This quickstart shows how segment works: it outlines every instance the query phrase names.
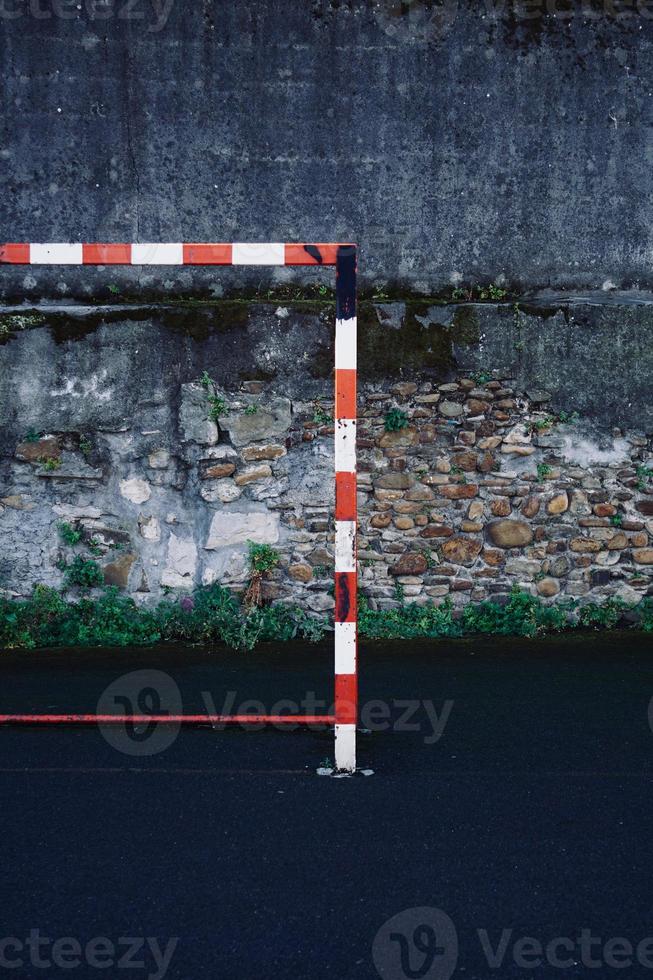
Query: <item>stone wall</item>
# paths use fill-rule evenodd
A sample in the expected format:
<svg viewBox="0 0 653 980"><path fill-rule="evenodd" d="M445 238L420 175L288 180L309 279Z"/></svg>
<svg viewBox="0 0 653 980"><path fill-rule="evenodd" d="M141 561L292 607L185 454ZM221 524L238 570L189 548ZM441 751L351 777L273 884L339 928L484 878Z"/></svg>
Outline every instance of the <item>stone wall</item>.
<svg viewBox="0 0 653 980"><path fill-rule="evenodd" d="M330 377L311 379L305 399L286 375L212 383L176 350L166 352L163 332L158 349L144 352L160 379L152 391L107 338L103 339L106 368L90 355L97 330L53 344L51 327L25 329L2 348L6 363L13 356L16 371L3 404L3 454L0 463L0 587L7 595L26 595L37 582L61 586L63 565L78 553L101 566L106 581L128 591L140 602L154 602L167 590L182 593L215 580L241 592L248 582L247 541L267 542L279 550L282 562L266 585L266 597L297 602L318 614L332 609L333 525L333 412ZM615 595L633 602L653 589L653 447L650 435L634 427L615 429L571 414L547 391L532 385L526 391L501 369L430 371L407 374L399 364L401 380L364 381L359 402L360 581L363 590L379 608L395 603L397 583L411 602L451 598L458 604L506 594L515 583L552 601L563 596L598 599ZM51 379L47 392L31 390L39 371L26 368L26 351L49 350ZM130 404L116 398L115 364L129 380ZM62 522L83 534L74 547L61 539ZM206 366L216 376L221 363L215 356Z"/></svg>

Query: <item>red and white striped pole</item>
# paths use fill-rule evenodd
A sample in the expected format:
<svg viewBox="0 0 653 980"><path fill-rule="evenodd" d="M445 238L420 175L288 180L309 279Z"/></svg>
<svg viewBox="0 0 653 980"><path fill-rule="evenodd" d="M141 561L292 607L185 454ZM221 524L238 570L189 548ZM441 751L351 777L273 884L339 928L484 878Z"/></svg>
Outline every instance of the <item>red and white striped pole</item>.
<svg viewBox="0 0 653 980"><path fill-rule="evenodd" d="M221 723L279 723L314 724L318 721L335 722L335 767L341 771L354 771L356 766L357 684L357 562L356 429L357 413L356 390L356 293L357 247L353 244L321 243L103 243L0 243L0 264L69 265L191 265L195 266L336 265L335 386L335 467L336 489L335 530L335 714L320 716L220 716ZM107 717L94 714L43 715L29 714L2 714L0 720L4 724L72 724L107 723ZM198 724L203 716L175 716L175 723ZM116 724L130 720L125 715L108 718Z"/></svg>
<svg viewBox="0 0 653 980"><path fill-rule="evenodd" d="M352 771L356 768L356 728L358 712L357 671L357 551L356 546L357 512L356 459L357 387L357 338L356 293L357 253L355 246L340 246L336 262L335 392L335 467L336 474L335 537L335 760L336 769Z"/></svg>

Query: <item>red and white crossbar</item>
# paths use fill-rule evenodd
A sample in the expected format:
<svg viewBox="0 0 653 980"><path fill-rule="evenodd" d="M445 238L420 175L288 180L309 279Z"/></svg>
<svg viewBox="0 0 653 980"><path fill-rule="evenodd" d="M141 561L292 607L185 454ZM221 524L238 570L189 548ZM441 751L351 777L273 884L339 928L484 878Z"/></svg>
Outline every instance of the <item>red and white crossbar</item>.
<svg viewBox="0 0 653 980"><path fill-rule="evenodd" d="M55 265L216 265L264 266L287 265L297 266L314 265L337 265L339 248L356 248L330 243L311 244L265 243L10 243L0 244L0 262L10 264Z"/></svg>
<svg viewBox="0 0 653 980"><path fill-rule="evenodd" d="M28 714L0 714L0 724L117 724L147 722L190 724L213 722L224 724L335 724L335 765L338 770L354 771L356 763L356 727L358 712L357 671L357 556L356 552L357 500L356 492L357 350L356 292L357 248L355 244L321 243L0 243L0 263L15 265L123 265L330 266L336 266L335 398L335 469L336 491L335 524L335 715L248 715L219 717L187 715L138 716L85 714L48 715Z"/></svg>

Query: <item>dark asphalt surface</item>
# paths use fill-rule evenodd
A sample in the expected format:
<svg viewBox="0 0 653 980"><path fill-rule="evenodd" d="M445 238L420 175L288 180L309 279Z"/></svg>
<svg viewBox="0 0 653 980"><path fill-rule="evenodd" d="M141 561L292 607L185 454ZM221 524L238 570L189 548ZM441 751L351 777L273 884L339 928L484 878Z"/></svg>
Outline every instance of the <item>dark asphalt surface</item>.
<svg viewBox="0 0 653 980"><path fill-rule="evenodd" d="M74 936L83 946L93 938L156 937L162 946L178 936L167 978L378 978L373 961L374 938L387 920L403 911L424 906L443 910L454 923L459 950L454 974L451 934L438 923L435 958L410 947L427 913L411 914L376 940L384 978L449 979L653 976L645 961L625 970L608 965L620 950L603 944L619 936L634 944L653 935L652 826L653 739L647 715L653 691L653 649L646 635L599 635L542 641L489 640L362 646L362 702L387 702L394 726L359 737L359 762L375 775L341 779L318 777L314 769L333 752L330 732L183 730L169 747L154 755L125 755L94 729L0 729L1 857L0 936L25 940L33 929L50 940ZM185 711L202 710L205 690L219 709L228 690L235 706L252 697L271 709L276 700L330 695L331 651L327 646L269 648L252 655L176 651L4 654L0 667L0 711L94 710L104 687L126 671L157 668L171 675L180 687ZM0 977L160 977L151 952L135 955L145 966L98 969L86 963L70 970L30 965L30 953L0 949L24 965L0 970ZM580 947L557 951L564 968L545 961L534 970L515 961L514 942L527 935L545 945L558 936L576 940L583 928L602 940L591 949L592 968ZM502 966L489 966L477 931L486 929L493 947L511 929ZM419 731L396 730L407 700L432 703L409 718ZM126 745L160 746L160 729L145 741ZM407 973L398 957L403 944L411 953ZM433 712L447 723L435 741Z"/></svg>

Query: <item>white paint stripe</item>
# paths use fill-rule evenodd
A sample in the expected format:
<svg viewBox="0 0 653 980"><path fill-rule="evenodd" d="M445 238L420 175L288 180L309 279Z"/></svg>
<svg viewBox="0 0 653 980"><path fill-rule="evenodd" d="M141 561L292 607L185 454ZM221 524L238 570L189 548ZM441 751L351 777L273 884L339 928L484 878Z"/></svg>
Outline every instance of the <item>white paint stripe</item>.
<svg viewBox="0 0 653 980"><path fill-rule="evenodd" d="M335 522L335 572L352 572L356 570L355 553L356 531L356 522L352 521L341 521L339 520Z"/></svg>
<svg viewBox="0 0 653 980"><path fill-rule="evenodd" d="M357 367L357 320L355 317L347 320L336 319L335 348L335 365L336 369L350 369L355 370Z"/></svg>
<svg viewBox="0 0 653 980"><path fill-rule="evenodd" d="M232 265L285 265L285 243L234 243L232 247Z"/></svg>
<svg viewBox="0 0 653 980"><path fill-rule="evenodd" d="M337 770L343 770L353 772L356 766L356 729L355 725L345 724L347 725L335 724L335 766Z"/></svg>
<svg viewBox="0 0 653 980"><path fill-rule="evenodd" d="M350 419L337 419L335 425L335 468L337 472L355 472L356 466L356 420Z"/></svg>
<svg viewBox="0 0 653 980"><path fill-rule="evenodd" d="M357 623L340 623L336 622L334 625L335 629L335 674L356 674L356 635Z"/></svg>
<svg viewBox="0 0 653 980"><path fill-rule="evenodd" d="M183 265L183 243L139 243L132 244L131 255L131 265Z"/></svg>
<svg viewBox="0 0 653 980"><path fill-rule="evenodd" d="M82 264L83 258L83 248L81 243L30 243L30 262L33 264L64 264L69 265Z"/></svg>

